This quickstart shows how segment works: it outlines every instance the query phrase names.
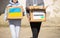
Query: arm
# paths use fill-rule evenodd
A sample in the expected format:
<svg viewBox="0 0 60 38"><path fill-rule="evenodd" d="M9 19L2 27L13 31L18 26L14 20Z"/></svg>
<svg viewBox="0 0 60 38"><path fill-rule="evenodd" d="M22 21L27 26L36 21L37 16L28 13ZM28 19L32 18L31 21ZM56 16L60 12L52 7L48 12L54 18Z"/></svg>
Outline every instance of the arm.
<svg viewBox="0 0 60 38"><path fill-rule="evenodd" d="M26 8L27 16L27 17L30 21L30 13L28 8Z"/></svg>
<svg viewBox="0 0 60 38"><path fill-rule="evenodd" d="M7 19L7 9L5 9L4 17L4 21L8 20Z"/></svg>
<svg viewBox="0 0 60 38"><path fill-rule="evenodd" d="M23 6L24 14L24 16L27 15L26 8L27 7Z"/></svg>

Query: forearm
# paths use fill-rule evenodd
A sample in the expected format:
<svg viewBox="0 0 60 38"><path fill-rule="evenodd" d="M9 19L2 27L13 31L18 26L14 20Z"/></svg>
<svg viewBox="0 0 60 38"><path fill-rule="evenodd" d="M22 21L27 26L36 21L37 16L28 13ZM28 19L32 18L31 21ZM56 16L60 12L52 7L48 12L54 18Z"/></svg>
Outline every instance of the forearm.
<svg viewBox="0 0 60 38"><path fill-rule="evenodd" d="M7 10L5 8L4 19L5 21L7 18Z"/></svg>

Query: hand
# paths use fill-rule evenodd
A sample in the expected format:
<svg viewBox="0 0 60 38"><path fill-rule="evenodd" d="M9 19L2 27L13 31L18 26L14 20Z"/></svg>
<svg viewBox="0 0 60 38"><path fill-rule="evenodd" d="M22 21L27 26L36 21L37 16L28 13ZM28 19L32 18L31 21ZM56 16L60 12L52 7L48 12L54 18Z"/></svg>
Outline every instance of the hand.
<svg viewBox="0 0 60 38"><path fill-rule="evenodd" d="M7 21L7 19L8 18L4 17L4 21Z"/></svg>
<svg viewBox="0 0 60 38"><path fill-rule="evenodd" d="M31 19L29 15L27 15L28 20L30 20Z"/></svg>

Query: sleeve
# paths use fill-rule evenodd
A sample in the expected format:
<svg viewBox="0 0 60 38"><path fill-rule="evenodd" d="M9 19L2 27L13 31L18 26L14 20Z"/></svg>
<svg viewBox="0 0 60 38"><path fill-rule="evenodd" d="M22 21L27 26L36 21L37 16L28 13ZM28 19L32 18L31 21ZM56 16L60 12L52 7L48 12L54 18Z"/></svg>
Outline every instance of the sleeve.
<svg viewBox="0 0 60 38"><path fill-rule="evenodd" d="M13 6L10 4L6 5L9 6Z"/></svg>
<svg viewBox="0 0 60 38"><path fill-rule="evenodd" d="M7 10L5 9L4 17L4 21L6 21L7 17Z"/></svg>
<svg viewBox="0 0 60 38"><path fill-rule="evenodd" d="M24 11L24 15L26 15L27 14L26 9L27 8L23 6Z"/></svg>
<svg viewBox="0 0 60 38"><path fill-rule="evenodd" d="M26 11L26 7L21 4L20 6L23 6L23 11L24 9L23 15L25 16L27 14Z"/></svg>
<svg viewBox="0 0 60 38"><path fill-rule="evenodd" d="M30 13L28 8L26 6L26 12L29 17L30 15Z"/></svg>
<svg viewBox="0 0 60 38"><path fill-rule="evenodd" d="M23 6L24 13L22 14L26 15L27 14L26 11L26 6L22 4L19 5L22 6Z"/></svg>
<svg viewBox="0 0 60 38"><path fill-rule="evenodd" d="M26 11L26 6L24 4L20 3L18 3L18 6L23 6L23 11L24 9L23 15L25 16L27 14Z"/></svg>
<svg viewBox="0 0 60 38"><path fill-rule="evenodd" d="M8 13L6 8L5 8L4 17L4 21L8 20L7 19L7 15ZM11 6L11 4L8 4L6 7Z"/></svg>

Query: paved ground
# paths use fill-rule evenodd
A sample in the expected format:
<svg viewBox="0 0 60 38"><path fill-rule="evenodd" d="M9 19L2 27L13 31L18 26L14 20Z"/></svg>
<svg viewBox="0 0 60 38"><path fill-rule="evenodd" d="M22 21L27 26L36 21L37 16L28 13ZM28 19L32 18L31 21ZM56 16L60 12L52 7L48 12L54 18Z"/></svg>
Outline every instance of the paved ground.
<svg viewBox="0 0 60 38"><path fill-rule="evenodd" d="M39 38L60 38L60 27L41 27L41 32L40 30ZM21 32L20 30L21 35L20 33L20 38L29 38L33 35L31 35L31 31L30 27L21 27ZM0 27L0 38L11 38L11 36L10 32L9 27Z"/></svg>

